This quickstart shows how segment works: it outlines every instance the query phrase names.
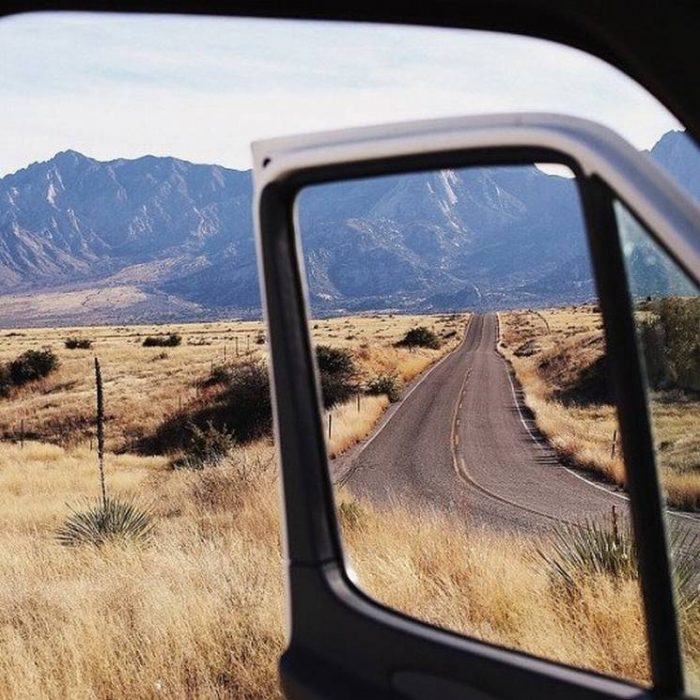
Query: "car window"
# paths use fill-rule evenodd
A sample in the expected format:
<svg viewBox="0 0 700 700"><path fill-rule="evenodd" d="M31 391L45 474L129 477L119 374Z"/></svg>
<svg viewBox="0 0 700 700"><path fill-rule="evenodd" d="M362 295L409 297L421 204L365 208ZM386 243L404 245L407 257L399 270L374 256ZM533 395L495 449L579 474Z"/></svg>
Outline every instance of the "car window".
<svg viewBox="0 0 700 700"><path fill-rule="evenodd" d="M649 407L654 431L657 465L667 507L668 540L676 588L676 601L688 683L695 694L700 693L700 646L698 618L700 609L700 418L700 290L657 243L621 202L616 203L616 214L622 235L623 247L630 283L640 347L646 370Z"/></svg>
<svg viewBox="0 0 700 700"><path fill-rule="evenodd" d="M548 42L491 33L360 24L142 15L34 12L0 20L0 483L1 596L0 694L17 697L278 697L277 660L285 645L283 573L267 359L269 346L261 309L253 229L250 141L275 135L390 121L515 110L564 111L602 121L687 181L690 173L681 125L643 89L599 60ZM315 338L328 348L321 360L343 375L351 362L373 369L357 388L335 381L330 388L341 393L347 416L330 411L325 427L336 450L353 449L358 414L366 418L361 439L370 439L411 381L458 344L468 325L500 336L499 352L525 379L547 374L544 400L552 416L552 391L563 391L561 419L575 432L559 445L543 447L580 463L589 446L611 470L612 484L622 480L619 444L601 368L600 318L585 256L569 269L544 200L539 201L542 222L532 215L537 187L513 196L513 172L483 176L473 202L486 220L505 221L518 244L490 256L492 308L480 306L484 282L463 283L438 264L440 249L456 231L448 215L463 183L447 172L434 174L431 218L396 235L391 206L418 217L415 183L372 213L372 231L355 211L362 193L323 192L343 208L306 257ZM498 557L504 534L464 556L463 530L441 531L442 512L418 522L425 555L416 562L396 557L415 523L386 531L374 520L376 540L375 584L403 576L422 585L391 604L435 622L491 641L641 682L648 676L636 584L632 573L598 599L589 588L555 604L557 533L547 526L547 544L516 548L511 562ZM340 498L340 521L357 548L369 547L367 506ZM586 404L581 413L597 427L582 436L567 389L580 380ZM626 536L625 500L604 515L608 536ZM394 344L422 326L419 343L437 336L440 348ZM528 243L542 224L558 256ZM535 182L562 172L534 163L525 174ZM499 281L523 291L509 306L497 288ZM547 266L538 279L527 278L518 266ZM528 426L535 425L515 384L517 403ZM524 596L485 584L511 580ZM568 373L581 356L590 378ZM358 566L361 583L371 591L372 578ZM583 244L578 227L562 240ZM561 362L559 345L577 353ZM539 591L548 603L536 616ZM399 271L411 285L397 289ZM538 224L520 232L516 222ZM610 638L620 624L625 638Z"/></svg>
<svg viewBox="0 0 700 700"><path fill-rule="evenodd" d="M607 354L576 181L566 167L534 164L440 170L315 185L302 190L296 205L313 317L309 325L319 370L331 474L346 550L358 585L379 602L427 622L477 639L643 683L649 680L644 625L613 392L607 375Z"/></svg>

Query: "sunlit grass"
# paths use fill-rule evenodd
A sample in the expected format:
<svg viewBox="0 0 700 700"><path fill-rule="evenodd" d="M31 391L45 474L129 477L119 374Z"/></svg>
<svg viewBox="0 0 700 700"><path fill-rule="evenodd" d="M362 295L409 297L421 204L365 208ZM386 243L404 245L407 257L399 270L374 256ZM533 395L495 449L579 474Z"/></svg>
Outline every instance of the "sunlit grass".
<svg viewBox="0 0 700 700"><path fill-rule="evenodd" d="M501 313L501 351L510 362L524 391L526 404L533 412L538 427L562 459L580 468L596 472L613 483L625 487L626 479L615 406L608 404L566 404L556 399L556 392L570 385L578 372L603 354L602 319L599 311L590 304L581 307ZM690 510L700 510L700 398L686 395L679 400L653 393L651 404L661 479L669 504ZM525 343L530 343L531 354L518 355Z"/></svg>

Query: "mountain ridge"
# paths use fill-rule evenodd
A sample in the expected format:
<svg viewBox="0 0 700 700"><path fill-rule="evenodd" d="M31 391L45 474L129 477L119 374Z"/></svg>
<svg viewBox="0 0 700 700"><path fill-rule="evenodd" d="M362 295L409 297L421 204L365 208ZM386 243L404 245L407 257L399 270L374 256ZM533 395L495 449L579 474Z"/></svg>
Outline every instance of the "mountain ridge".
<svg viewBox="0 0 700 700"><path fill-rule="evenodd" d="M251 172L157 156L99 161L69 149L0 178L0 295L11 309L26 307L25 321L99 322L167 319L178 314L187 319L258 315L260 305L253 236ZM301 193L300 221L312 307L319 315L390 308L400 311L441 311L460 304L489 308L506 305L533 305L579 300L593 294L592 276L586 264L581 264L583 230L573 182L530 167L440 171L325 185ZM684 181L695 196L700 198L699 151L683 132L669 132L647 153ZM86 297L75 312L47 314L39 308L42 296L67 299L87 289L105 292ZM93 308L89 299L110 297L110 290L134 290L135 305ZM0 325L17 323L18 313L0 313Z"/></svg>

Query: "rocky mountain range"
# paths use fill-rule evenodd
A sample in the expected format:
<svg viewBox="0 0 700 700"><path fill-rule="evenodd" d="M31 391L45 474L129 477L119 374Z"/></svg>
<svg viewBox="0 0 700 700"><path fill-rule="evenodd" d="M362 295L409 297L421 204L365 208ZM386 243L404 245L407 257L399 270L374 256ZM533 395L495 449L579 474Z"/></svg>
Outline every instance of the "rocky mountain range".
<svg viewBox="0 0 700 700"><path fill-rule="evenodd" d="M73 151L63 151L47 162L35 163L0 180L0 325L153 321L258 315L260 305L252 225L252 173L158 157L100 162ZM297 209L312 306L317 314L386 309L417 311L552 305L590 299L593 289L575 181L530 165L452 170L359 180L313 187L301 193ZM683 132L668 132L649 153L700 199L700 152Z"/></svg>

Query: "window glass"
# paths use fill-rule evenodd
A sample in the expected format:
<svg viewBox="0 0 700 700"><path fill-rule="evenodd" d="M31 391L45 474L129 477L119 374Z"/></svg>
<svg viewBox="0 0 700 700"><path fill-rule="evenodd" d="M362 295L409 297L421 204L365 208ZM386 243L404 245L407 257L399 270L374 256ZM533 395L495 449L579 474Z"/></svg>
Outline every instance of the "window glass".
<svg viewBox="0 0 700 700"><path fill-rule="evenodd" d="M614 401L608 381L605 343L575 178L569 169L552 163L429 171L308 186L296 203L313 315L311 325L323 395L324 421L337 506L345 546L359 586L382 603L421 620L492 643L639 682L648 681L647 650Z"/></svg>
<svg viewBox="0 0 700 700"><path fill-rule="evenodd" d="M646 370L649 403L654 433L658 469L667 507L667 519L678 612L688 684L694 693L700 692L700 515L700 358L700 290L650 235L624 205L618 202L615 208L621 234L640 345Z"/></svg>

